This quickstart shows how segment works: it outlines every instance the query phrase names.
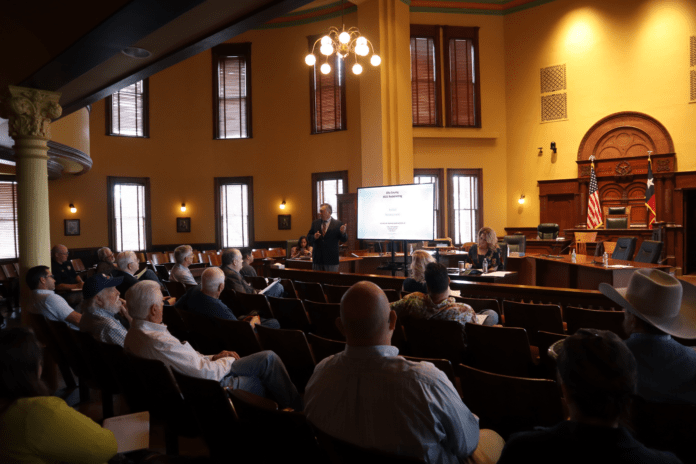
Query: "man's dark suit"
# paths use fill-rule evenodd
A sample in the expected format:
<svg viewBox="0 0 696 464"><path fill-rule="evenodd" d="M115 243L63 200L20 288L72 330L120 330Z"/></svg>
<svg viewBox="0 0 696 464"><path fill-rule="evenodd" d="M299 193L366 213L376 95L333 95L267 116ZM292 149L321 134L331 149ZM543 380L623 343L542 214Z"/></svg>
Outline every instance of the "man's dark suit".
<svg viewBox="0 0 696 464"><path fill-rule="evenodd" d="M340 229L343 223L335 219L331 218L326 234L315 240L314 235L317 231L322 232L322 223L321 219L315 220L312 224L311 228L307 235L307 239L310 246L313 246L313 263L316 265L331 266L335 266L339 265L339 242L346 242L348 238L346 233L341 233Z"/></svg>

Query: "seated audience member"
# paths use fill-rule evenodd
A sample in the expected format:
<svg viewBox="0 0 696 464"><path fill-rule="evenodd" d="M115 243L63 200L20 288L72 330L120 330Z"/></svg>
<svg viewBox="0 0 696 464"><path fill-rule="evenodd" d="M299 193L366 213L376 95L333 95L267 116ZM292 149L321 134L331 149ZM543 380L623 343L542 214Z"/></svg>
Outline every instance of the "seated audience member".
<svg viewBox="0 0 696 464"><path fill-rule="evenodd" d="M116 258L114 254L109 247L101 247L97 252L99 262L103 262L111 264L114 268L116 265Z"/></svg>
<svg viewBox="0 0 696 464"><path fill-rule="evenodd" d="M243 265L242 253L237 249L231 249L224 252L221 258L222 264L221 268L225 275L225 288L241 293L251 294L258 293L249 283L245 281L243 277L240 273ZM271 297L282 297L284 293L283 286L278 283L264 294Z"/></svg>
<svg viewBox="0 0 696 464"><path fill-rule="evenodd" d="M162 322L163 307L162 294L158 285L151 281L142 281L130 288L126 295L128 310L133 320L125 340L124 349L137 356L161 361L171 368L189 376L219 381L222 386L244 390L260 396L270 397L284 407L290 407L298 410L302 410L302 401L296 388L291 381L281 360L276 354L270 351L264 351L240 358L235 352L225 351L215 355L203 355L194 350L188 342L183 343L169 333L166 326Z"/></svg>
<svg viewBox="0 0 696 464"><path fill-rule="evenodd" d="M83 314L80 324L80 330L91 334L93 338L104 343L122 346L128 329L115 317L120 313L130 324L131 320L126 308L125 300L119 298L120 293L117 288L122 282L122 277L110 278L102 274L96 274L86 280L82 290L84 299L82 304Z"/></svg>
<svg viewBox="0 0 696 464"><path fill-rule="evenodd" d="M309 245L306 236L301 236L298 241L297 246L292 247L290 256L292 259L303 258L312 258L312 252L313 248Z"/></svg>
<svg viewBox="0 0 696 464"><path fill-rule="evenodd" d="M257 274L255 270L251 265L254 259L251 249L247 248L242 248L240 251L242 255L243 261L243 265L241 271L240 269L240 274L244 277L257 277Z"/></svg>
<svg viewBox="0 0 696 464"><path fill-rule="evenodd" d="M68 249L63 245L55 245L51 251L52 258L51 265L51 269L55 279L55 286L57 291L64 291L82 288L83 282L68 260Z"/></svg>
<svg viewBox="0 0 696 464"><path fill-rule="evenodd" d="M445 374L430 363L409 361L398 355L398 349L390 344L397 317L389 308L387 297L381 289L371 282L362 281L352 286L341 299L340 314L337 325L346 338L347 346L343 352L326 358L317 365L306 387L305 399L307 419L316 427L331 436L362 447L422 459L430 463L460 463L473 453L480 441L489 444L498 441L494 454L499 454L503 440L493 431L482 432L480 440L478 419L461 400L456 390Z"/></svg>
<svg viewBox="0 0 696 464"><path fill-rule="evenodd" d="M183 245L176 248L174 254L176 263L170 272L170 280L183 283L187 285L198 285L188 268L193 262L193 251L190 245Z"/></svg>
<svg viewBox="0 0 696 464"><path fill-rule="evenodd" d="M474 310L469 305L456 302L454 298L449 296L449 286L450 282L446 266L436 263L429 263L425 269L425 278L428 294L417 292L408 295L398 301L392 303L391 307L396 313L399 318L425 319L436 320L449 320L459 322L462 326L462 332L466 323L478 324ZM498 324L498 316L495 310L484 310L478 314L487 316L482 325L491 326Z"/></svg>
<svg viewBox="0 0 696 464"><path fill-rule="evenodd" d="M161 285L160 279L157 276L151 269L147 269L139 278L134 275L138 273L139 267L139 263L136 254L132 251L125 251L118 254L116 262L119 268L111 272L113 276L122 278L121 284L117 287L122 296L124 295L130 287L139 281L146 280L154 281Z"/></svg>
<svg viewBox="0 0 696 464"><path fill-rule="evenodd" d="M50 320L66 322L70 328L77 331L82 315L72 309L65 299L55 293L55 279L48 266L35 266L28 270L26 277L26 283L32 292L33 308L33 312L43 315Z"/></svg>
<svg viewBox="0 0 696 464"><path fill-rule="evenodd" d="M696 351L674 340L672 336L688 339L696 339L696 286L655 269L640 269L633 273L626 288L614 288L604 283L599 285L600 291L625 309L624 329L630 336L625 343L636 358L638 377L637 390L639 395L648 401L677 403L684 402L696 404Z"/></svg>
<svg viewBox="0 0 696 464"><path fill-rule="evenodd" d="M415 250L412 255L412 259L410 267L412 277L405 278L402 288L404 292L416 292L427 293L427 288L425 280L425 268L427 264L435 262L435 260L431 254L424 250Z"/></svg>
<svg viewBox="0 0 696 464"><path fill-rule="evenodd" d="M220 268L215 267L205 269L201 278L201 286L191 287L184 296L177 300L175 307L184 309L202 314L211 317L216 317L231 320L238 320L233 313L219 298L224 288L225 282L225 276L223 272ZM279 322L275 319L260 319L259 316L252 316L244 319L249 321L253 326L258 323L266 327L273 328L280 328Z"/></svg>
<svg viewBox="0 0 696 464"><path fill-rule="evenodd" d="M33 333L27 328L15 328L0 332L0 462L7 463L105 463L117 453L117 442L112 432L103 428L86 416L69 407L64 400L50 394L40 378L42 367L42 352Z"/></svg>
<svg viewBox="0 0 696 464"><path fill-rule="evenodd" d="M570 413L570 420L562 422L552 427L538 427L533 431L512 434L505 447L498 464L527 462L542 463L610 463L614 464L653 463L657 464L680 463L678 459L670 453L649 449L634 439L628 431L619 425L619 420L627 410L636 385L636 362L630 351L617 335L611 332L582 329L565 340L560 347L557 362L560 385Z"/></svg>
<svg viewBox="0 0 696 464"><path fill-rule="evenodd" d="M111 276L117 269L113 264L106 262L101 261L97 265L95 272L95 274L102 274L107 276Z"/></svg>
<svg viewBox="0 0 696 464"><path fill-rule="evenodd" d="M500 270L504 270L504 263L501 250L498 246L496 233L492 228L484 227L478 231L478 243L471 246L466 259L466 268L482 269L484 260L487 261L489 272Z"/></svg>

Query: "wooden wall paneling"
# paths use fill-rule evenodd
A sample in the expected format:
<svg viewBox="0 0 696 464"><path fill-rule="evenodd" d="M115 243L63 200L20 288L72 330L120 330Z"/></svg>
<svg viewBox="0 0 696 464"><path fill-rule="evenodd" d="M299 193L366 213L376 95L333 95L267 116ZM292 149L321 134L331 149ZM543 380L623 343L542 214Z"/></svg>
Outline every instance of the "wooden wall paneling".
<svg viewBox="0 0 696 464"><path fill-rule="evenodd" d="M547 216L550 220L547 222L558 223L560 230L571 228L574 224L574 219L573 214L575 209L574 206L574 195L570 194L564 194L560 195L549 195L548 197Z"/></svg>
<svg viewBox="0 0 696 464"><path fill-rule="evenodd" d="M535 240L537 237L537 227L536 226L532 227L505 227L505 235L511 235L520 234L525 235L527 240Z"/></svg>

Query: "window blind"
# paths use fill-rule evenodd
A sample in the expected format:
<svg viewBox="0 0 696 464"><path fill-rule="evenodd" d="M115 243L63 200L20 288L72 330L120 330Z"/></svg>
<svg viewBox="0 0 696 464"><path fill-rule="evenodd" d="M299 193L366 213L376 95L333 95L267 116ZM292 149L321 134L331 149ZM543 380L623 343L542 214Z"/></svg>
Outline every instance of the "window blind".
<svg viewBox="0 0 696 464"><path fill-rule="evenodd" d="M18 258L18 234L17 211L17 196L16 181L0 181L0 259L14 259Z"/></svg>
<svg viewBox="0 0 696 464"><path fill-rule="evenodd" d="M119 135L137 137L144 137L147 135L145 122L146 114L146 86L143 81L140 81L122 89L111 96L111 126L110 135Z"/></svg>
<svg viewBox="0 0 696 464"><path fill-rule="evenodd" d="M319 212L321 204L326 203L330 204L332 207L332 217L337 220L337 208L338 210L337 195L344 193L343 192L343 179L328 179L319 181L316 183L317 195L317 215Z"/></svg>
<svg viewBox="0 0 696 464"><path fill-rule="evenodd" d="M248 185L244 184L224 184L220 186L220 200L221 240L223 248L236 247L248 247L250 244L249 219L249 192Z"/></svg>
<svg viewBox="0 0 696 464"><path fill-rule="evenodd" d="M480 227L478 223L479 195L478 177L474 175L455 175L451 177L453 193L452 204L452 210L454 217L454 234L453 239L455 243L459 244L476 241L476 236L477 232Z"/></svg>
<svg viewBox="0 0 696 464"><path fill-rule="evenodd" d="M115 245L117 251L137 251L146 249L146 228L145 189L144 185L128 183L117 183L114 185L113 200L114 204L113 207L114 215L113 226L115 234Z"/></svg>
<svg viewBox="0 0 696 464"><path fill-rule="evenodd" d="M247 58L243 56L226 56L219 59L218 68L218 134L220 139L249 138L247 87Z"/></svg>
<svg viewBox="0 0 696 464"><path fill-rule="evenodd" d="M476 116L475 105L476 97L474 51L473 41L469 39L450 39L448 43L449 55L449 66L450 112L450 126L476 126Z"/></svg>
<svg viewBox="0 0 696 464"><path fill-rule="evenodd" d="M412 90L412 114L414 126L434 126L438 124L437 89L436 81L437 77L435 42L433 38L427 37L411 37L411 68Z"/></svg>
<svg viewBox="0 0 696 464"><path fill-rule="evenodd" d="M312 92L314 97L312 103L312 116L313 124L312 133L319 133L336 131L345 129L345 65L342 59L335 56L332 63L331 61L332 71L328 74L321 73L319 63L312 68L313 78L313 87Z"/></svg>

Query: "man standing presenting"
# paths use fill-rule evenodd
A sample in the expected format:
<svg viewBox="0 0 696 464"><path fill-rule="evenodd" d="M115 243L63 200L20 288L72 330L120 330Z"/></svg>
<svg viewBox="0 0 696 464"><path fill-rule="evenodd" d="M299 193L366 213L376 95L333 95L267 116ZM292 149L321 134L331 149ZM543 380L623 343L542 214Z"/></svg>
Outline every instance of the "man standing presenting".
<svg viewBox="0 0 696 464"><path fill-rule="evenodd" d="M313 270L323 271L338 272L339 266L339 242L346 242L348 239L346 232L347 225L331 217L332 213L332 208L330 204L325 203L320 206L320 218L312 223L312 226L307 235L310 246L313 246Z"/></svg>

